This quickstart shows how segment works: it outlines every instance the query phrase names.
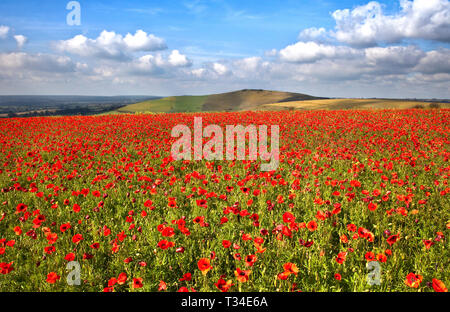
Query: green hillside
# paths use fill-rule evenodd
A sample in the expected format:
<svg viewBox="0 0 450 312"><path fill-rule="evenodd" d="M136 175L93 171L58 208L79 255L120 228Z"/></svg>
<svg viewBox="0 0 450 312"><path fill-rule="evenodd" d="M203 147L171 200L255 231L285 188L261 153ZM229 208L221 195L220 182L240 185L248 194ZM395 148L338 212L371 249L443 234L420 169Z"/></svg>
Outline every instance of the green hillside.
<svg viewBox="0 0 450 312"><path fill-rule="evenodd" d="M312 96L296 93L261 90L250 90L246 89L240 91L200 96L180 96L168 97L160 99L141 102L123 107L117 110L117 112L124 113L164 113L177 112L228 111L234 111L253 110L266 109L264 105L273 103L306 100L313 100L318 98Z"/></svg>
<svg viewBox="0 0 450 312"><path fill-rule="evenodd" d="M179 96L175 97L169 97L155 100L151 100L129 105L118 109L118 112L127 113L138 113L161 112L197 112L202 111L202 108L207 96Z"/></svg>

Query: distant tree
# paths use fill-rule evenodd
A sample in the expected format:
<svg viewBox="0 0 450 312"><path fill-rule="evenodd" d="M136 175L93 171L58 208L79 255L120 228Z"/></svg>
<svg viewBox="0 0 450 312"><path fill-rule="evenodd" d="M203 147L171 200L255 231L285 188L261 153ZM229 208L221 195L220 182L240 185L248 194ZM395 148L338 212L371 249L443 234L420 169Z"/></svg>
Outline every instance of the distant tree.
<svg viewBox="0 0 450 312"><path fill-rule="evenodd" d="M439 103L434 102L433 104L432 102L429 106L430 108L435 109L441 108L440 107Z"/></svg>

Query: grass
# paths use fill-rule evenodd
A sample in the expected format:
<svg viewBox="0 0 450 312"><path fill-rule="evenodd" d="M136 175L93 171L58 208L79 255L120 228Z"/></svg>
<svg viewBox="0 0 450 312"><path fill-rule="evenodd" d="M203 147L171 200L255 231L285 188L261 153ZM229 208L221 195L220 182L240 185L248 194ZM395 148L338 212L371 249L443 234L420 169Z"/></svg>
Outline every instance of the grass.
<svg viewBox="0 0 450 312"><path fill-rule="evenodd" d="M118 109L118 112L125 113L135 113L158 112L170 113L181 112L193 112L202 111L203 104L207 96L179 96L175 97L170 97L154 100L146 101L134 104L129 105L125 107Z"/></svg>

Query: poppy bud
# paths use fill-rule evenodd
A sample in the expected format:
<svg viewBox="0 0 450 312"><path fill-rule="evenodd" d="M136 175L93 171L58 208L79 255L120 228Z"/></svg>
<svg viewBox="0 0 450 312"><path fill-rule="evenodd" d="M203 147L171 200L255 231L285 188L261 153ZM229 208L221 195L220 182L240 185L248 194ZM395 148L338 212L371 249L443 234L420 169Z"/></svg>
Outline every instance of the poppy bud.
<svg viewBox="0 0 450 312"><path fill-rule="evenodd" d="M179 253L184 253L185 249L184 247L180 247L176 249L176 252Z"/></svg>

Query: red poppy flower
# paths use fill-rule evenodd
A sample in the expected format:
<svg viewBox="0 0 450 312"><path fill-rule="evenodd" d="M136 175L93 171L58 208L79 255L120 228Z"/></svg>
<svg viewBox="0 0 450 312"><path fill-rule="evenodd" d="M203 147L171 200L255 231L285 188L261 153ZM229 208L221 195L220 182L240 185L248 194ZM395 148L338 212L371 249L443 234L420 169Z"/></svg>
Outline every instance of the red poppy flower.
<svg viewBox="0 0 450 312"><path fill-rule="evenodd" d="M365 255L365 259L370 262L371 261L375 261L375 254L372 252L367 252Z"/></svg>
<svg viewBox="0 0 450 312"><path fill-rule="evenodd" d="M296 264L288 262L283 265L284 270L290 274L294 274L297 275L299 271L296 265Z"/></svg>
<svg viewBox="0 0 450 312"><path fill-rule="evenodd" d="M387 238L387 243L391 246L398 241L399 237L398 233L397 235L392 235Z"/></svg>
<svg viewBox="0 0 450 312"><path fill-rule="evenodd" d="M224 279L220 278L217 283L213 284L222 292L228 292L228 291L232 285L233 287L232 280L225 281Z"/></svg>
<svg viewBox="0 0 450 312"><path fill-rule="evenodd" d="M17 225L14 229L15 234L19 236L20 235L22 234L22 229L18 226Z"/></svg>
<svg viewBox="0 0 450 312"><path fill-rule="evenodd" d="M174 246L174 243L172 242L166 241L168 240L162 240L158 243L158 247L164 250L170 248Z"/></svg>
<svg viewBox="0 0 450 312"><path fill-rule="evenodd" d="M245 260L245 265L248 267L250 267L254 265L254 264L257 260L257 259L256 255L250 255L246 256L244 260Z"/></svg>
<svg viewBox="0 0 450 312"><path fill-rule="evenodd" d="M137 289L142 288L143 286L143 278L133 278L133 283L132 288Z"/></svg>
<svg viewBox="0 0 450 312"><path fill-rule="evenodd" d="M83 241L83 236L81 234L77 234L73 236L72 241L73 243L78 244L82 239Z"/></svg>
<svg viewBox="0 0 450 312"><path fill-rule="evenodd" d="M376 203L369 203L368 208L370 211L375 211L377 208L378 207Z"/></svg>
<svg viewBox="0 0 450 312"><path fill-rule="evenodd" d="M294 215L293 214L289 212L285 212L283 215L283 222L288 223L295 222L295 218L296 219Z"/></svg>
<svg viewBox="0 0 450 312"><path fill-rule="evenodd" d="M53 284L57 282L60 278L61 277L54 272L50 272L47 276L47 277L46 281L50 284Z"/></svg>
<svg viewBox="0 0 450 312"><path fill-rule="evenodd" d="M44 248L45 253L50 254L51 254L56 251L56 248L53 246L48 246Z"/></svg>
<svg viewBox="0 0 450 312"><path fill-rule="evenodd" d="M162 279L159 284L158 291L163 291L167 290L167 285ZM135 286L134 288L136 288ZM138 288L140 288L139 286ZM141 280L142 282L142 279Z"/></svg>
<svg viewBox="0 0 450 312"><path fill-rule="evenodd" d="M430 240L423 240L423 242L427 250L428 250L430 249L433 244L434 246L434 242Z"/></svg>
<svg viewBox="0 0 450 312"><path fill-rule="evenodd" d="M73 206L73 210L75 213L79 213L81 211L81 207L77 204L74 204Z"/></svg>
<svg viewBox="0 0 450 312"><path fill-rule="evenodd" d="M340 252L336 258L336 262L340 264L343 264L341 263L345 262L347 254L347 252Z"/></svg>
<svg viewBox="0 0 450 312"><path fill-rule="evenodd" d="M383 254L378 254L376 258L377 260L378 261L382 263L386 262L387 261L387 257Z"/></svg>
<svg viewBox="0 0 450 312"><path fill-rule="evenodd" d="M4 275L8 274L15 269L13 267L12 265L12 262L8 263L3 262L1 263L0 264L0 273Z"/></svg>
<svg viewBox="0 0 450 312"><path fill-rule="evenodd" d="M60 231L64 233L66 231L71 228L71 227L70 223L65 223L67 224L62 224L60 227Z"/></svg>
<svg viewBox="0 0 450 312"><path fill-rule="evenodd" d="M231 247L231 242L227 240L223 240L222 243L222 244L224 248L228 248Z"/></svg>
<svg viewBox="0 0 450 312"><path fill-rule="evenodd" d="M356 225L352 224L348 224L347 227L348 231L353 232L355 232L357 229Z"/></svg>
<svg viewBox="0 0 450 312"><path fill-rule="evenodd" d="M203 258L198 261L198 267L200 271L201 271L203 275L205 275L209 272L208 271L212 269L212 266L210 264L210 260L207 258Z"/></svg>
<svg viewBox="0 0 450 312"><path fill-rule="evenodd" d="M191 281L192 277L191 273L188 273L184 274L182 278L179 279L179 281Z"/></svg>
<svg viewBox="0 0 450 312"><path fill-rule="evenodd" d="M307 225L308 230L312 232L314 232L317 228L318 227L316 221L312 220L314 221L310 221Z"/></svg>
<svg viewBox="0 0 450 312"><path fill-rule="evenodd" d="M422 282L423 278L421 275L417 275L413 273L409 273L406 278L405 283L408 286L412 288L417 288L419 287L421 282Z"/></svg>
<svg viewBox="0 0 450 312"><path fill-rule="evenodd" d="M120 273L117 279L117 283L120 285L126 284L125 283L127 280L127 274L125 273Z"/></svg>
<svg viewBox="0 0 450 312"><path fill-rule="evenodd" d="M448 290L443 282L437 279L432 278L432 285L433 289L437 292L448 292Z"/></svg>
<svg viewBox="0 0 450 312"><path fill-rule="evenodd" d="M289 272L281 272L283 273L279 273L277 276L277 279L282 280L286 280L289 276L290 275Z"/></svg>
<svg viewBox="0 0 450 312"><path fill-rule="evenodd" d="M249 276L251 272L252 271L246 270L242 270L239 268L238 267L235 271L235 275L238 281L242 283L247 282L249 280Z"/></svg>

